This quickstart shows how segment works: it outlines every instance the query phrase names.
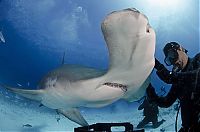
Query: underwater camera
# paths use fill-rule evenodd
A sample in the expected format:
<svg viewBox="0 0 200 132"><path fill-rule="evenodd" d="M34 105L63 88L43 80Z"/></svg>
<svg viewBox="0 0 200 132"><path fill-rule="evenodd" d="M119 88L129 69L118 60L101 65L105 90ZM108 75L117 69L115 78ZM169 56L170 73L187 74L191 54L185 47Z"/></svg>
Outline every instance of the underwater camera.
<svg viewBox="0 0 200 132"><path fill-rule="evenodd" d="M130 123L126 122L124 123L98 123L87 126L82 127L74 128L74 132L119 132L117 131L124 132L122 131L127 132L144 132L144 129L137 130L133 130L133 125Z"/></svg>

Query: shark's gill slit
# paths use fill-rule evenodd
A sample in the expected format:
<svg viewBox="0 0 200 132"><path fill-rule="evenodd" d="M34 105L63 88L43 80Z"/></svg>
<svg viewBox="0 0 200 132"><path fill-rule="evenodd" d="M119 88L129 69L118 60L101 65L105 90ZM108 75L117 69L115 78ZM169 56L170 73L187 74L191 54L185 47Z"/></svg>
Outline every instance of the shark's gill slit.
<svg viewBox="0 0 200 132"><path fill-rule="evenodd" d="M127 86L119 83L115 83L107 82L102 85L104 85L116 88L120 88L121 89L125 92L127 91Z"/></svg>

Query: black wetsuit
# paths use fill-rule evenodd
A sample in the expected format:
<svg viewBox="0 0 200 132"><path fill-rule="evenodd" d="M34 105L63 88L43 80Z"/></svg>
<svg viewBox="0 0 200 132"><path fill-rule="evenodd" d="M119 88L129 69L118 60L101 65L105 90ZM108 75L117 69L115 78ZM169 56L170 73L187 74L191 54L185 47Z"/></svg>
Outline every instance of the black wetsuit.
<svg viewBox="0 0 200 132"><path fill-rule="evenodd" d="M159 114L158 106L155 104L150 104L148 100L145 98L143 102L138 108L138 110L140 110L144 109L143 111L143 115L145 116L143 120L137 125L137 128L142 128L147 124L150 122L152 122L154 128L158 127L160 124L160 122L158 122L158 112Z"/></svg>
<svg viewBox="0 0 200 132"><path fill-rule="evenodd" d="M180 101L181 112L182 124L183 127L179 130L180 132L189 131L195 132L200 130L199 115L200 117L200 106L199 108L200 102L199 103L200 93L200 54L198 54L193 58L189 58L186 66L181 72L177 73L170 74L170 72L161 64L162 69L157 67L159 66L155 66L157 70L157 75L165 82L172 85L171 89L165 97L160 97L155 94L155 93L156 92L149 87L153 87L150 85L147 89L147 93L153 101L157 103L159 107L169 107L176 101L177 97Z"/></svg>

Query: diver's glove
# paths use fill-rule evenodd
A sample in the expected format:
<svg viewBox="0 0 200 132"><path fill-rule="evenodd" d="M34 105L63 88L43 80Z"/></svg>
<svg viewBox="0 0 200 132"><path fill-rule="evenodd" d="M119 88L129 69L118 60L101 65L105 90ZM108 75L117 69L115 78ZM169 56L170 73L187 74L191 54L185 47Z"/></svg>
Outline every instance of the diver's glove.
<svg viewBox="0 0 200 132"><path fill-rule="evenodd" d="M156 93L154 88L152 87L151 83L150 83L146 90L147 96L149 103L152 103L150 104L155 103L157 102L155 101L157 101L159 97Z"/></svg>

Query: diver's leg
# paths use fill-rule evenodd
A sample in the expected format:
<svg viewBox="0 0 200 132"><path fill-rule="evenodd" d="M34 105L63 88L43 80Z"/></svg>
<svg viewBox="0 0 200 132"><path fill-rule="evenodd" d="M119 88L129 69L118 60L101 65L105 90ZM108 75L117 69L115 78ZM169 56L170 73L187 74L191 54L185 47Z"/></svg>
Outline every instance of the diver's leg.
<svg viewBox="0 0 200 132"><path fill-rule="evenodd" d="M137 128L144 128L145 125L149 123L149 119L145 116L143 120L137 125Z"/></svg>
<svg viewBox="0 0 200 132"><path fill-rule="evenodd" d="M158 128L156 127L161 126L159 124L157 115L156 115L152 117L152 120L153 128Z"/></svg>
<svg viewBox="0 0 200 132"><path fill-rule="evenodd" d="M157 115L153 118L152 119L153 128L157 128L158 127L164 122L166 121L163 119L162 120L158 122L158 118Z"/></svg>

